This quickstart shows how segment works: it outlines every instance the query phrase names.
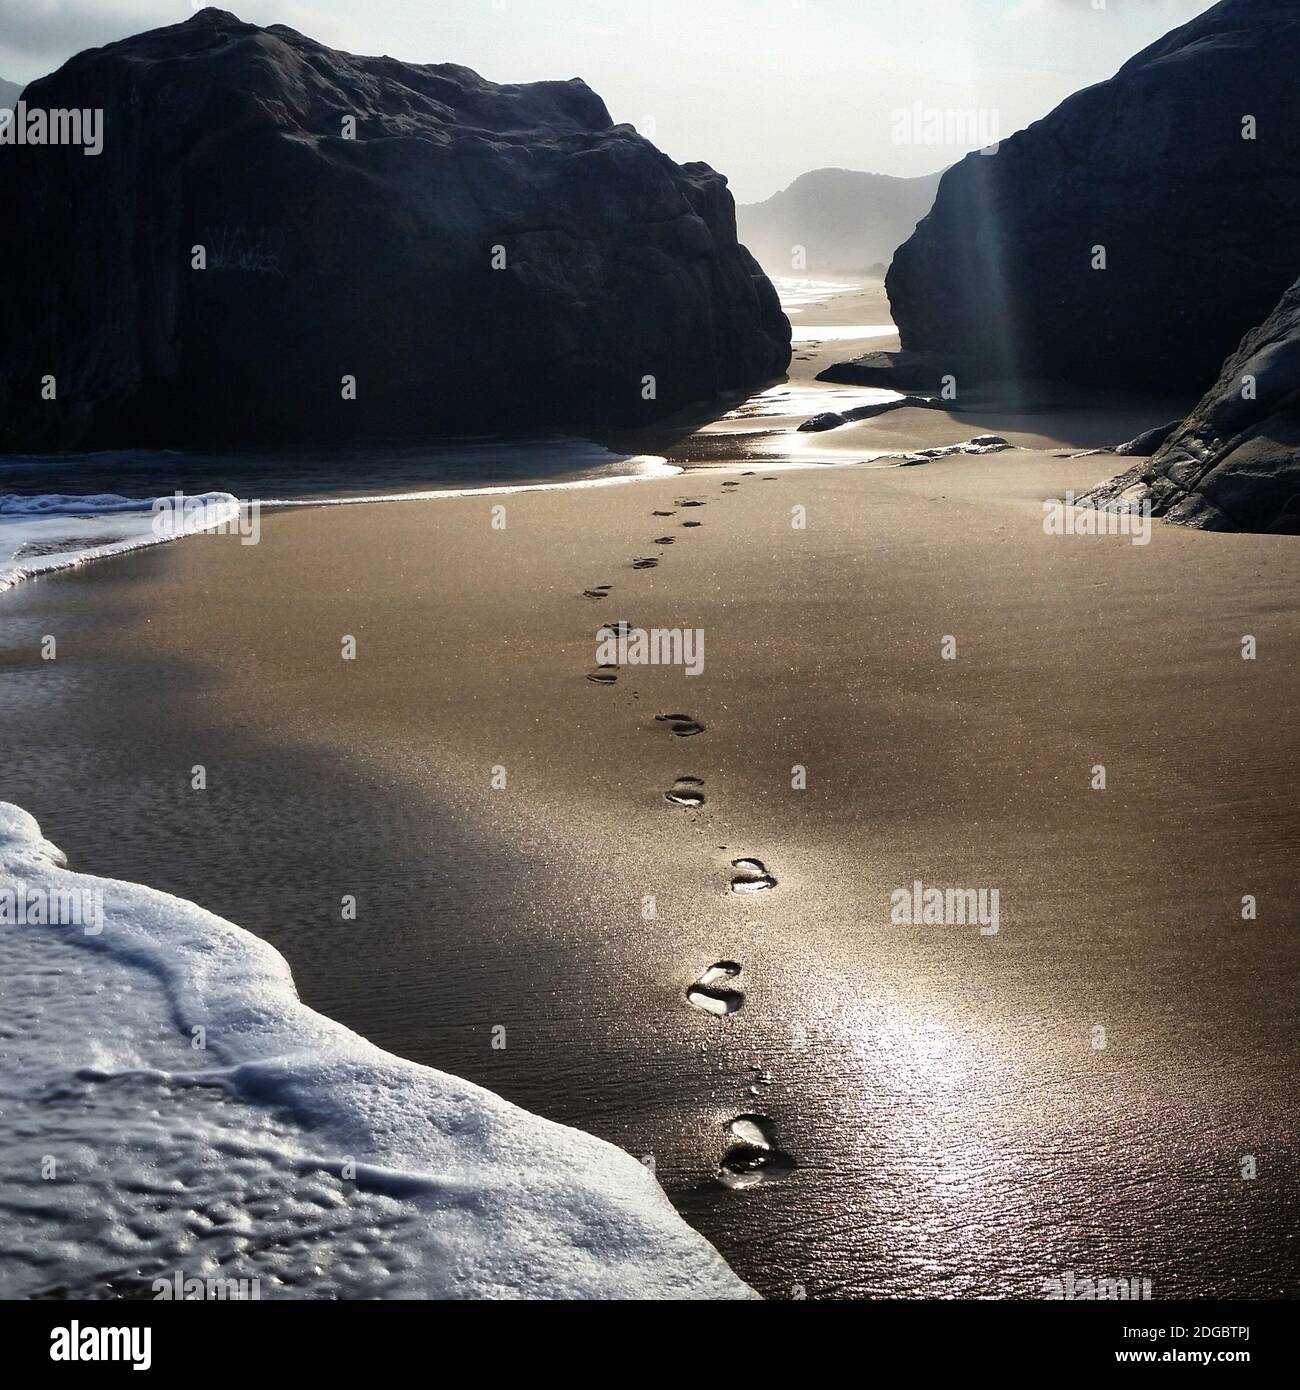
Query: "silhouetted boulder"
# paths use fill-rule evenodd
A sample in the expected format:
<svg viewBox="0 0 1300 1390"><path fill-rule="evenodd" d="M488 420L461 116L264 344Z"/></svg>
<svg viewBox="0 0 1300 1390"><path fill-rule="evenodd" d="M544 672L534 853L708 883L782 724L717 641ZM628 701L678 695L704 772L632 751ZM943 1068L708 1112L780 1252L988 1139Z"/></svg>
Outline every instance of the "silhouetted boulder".
<svg viewBox="0 0 1300 1390"><path fill-rule="evenodd" d="M817 374L816 380L838 384L853 385L900 391L941 393L949 376L957 380L975 379L975 364L951 354L907 351L873 350L859 357L833 364Z"/></svg>
<svg viewBox="0 0 1300 1390"><path fill-rule="evenodd" d="M702 164L677 165L628 126L614 126L602 101L579 80L498 86L457 65L420 66L335 52L281 25L263 29L208 8L186 22L83 53L25 91L28 105L104 109L104 153L90 158L79 148L0 147L6 215L0 227L0 439L8 448L335 442L521 429L639 425L693 402L755 387L782 374L789 361L789 328L770 283L735 237L734 204L724 178ZM42 399L45 377L55 379L56 399Z"/></svg>
<svg viewBox="0 0 1300 1390"><path fill-rule="evenodd" d="M1300 284L1294 284L1265 323L1249 334L1223 368L1218 381L1154 457L1092 492L1085 500L1101 506L1118 498L1129 504L1149 503L1155 516L1203 529L1300 533Z"/></svg>
<svg viewBox="0 0 1300 1390"><path fill-rule="evenodd" d="M903 408L933 409L942 408L940 402L927 397L908 394L891 400L850 408L842 412L822 412L799 424L798 431L811 433L824 432L842 427L848 424L867 420Z"/></svg>
<svg viewBox="0 0 1300 1390"><path fill-rule="evenodd" d="M1206 388L1243 334L1266 316L1300 269L1300 121L1297 117L1300 9L1294 0L1225 0L1131 59L1114 78L1074 95L1044 119L1004 141L993 155L971 154L944 174L933 209L895 256L886 282L903 349L963 356L985 378L1037 377L1167 393ZM1104 248L1106 269L1093 269L1098 246Z"/></svg>

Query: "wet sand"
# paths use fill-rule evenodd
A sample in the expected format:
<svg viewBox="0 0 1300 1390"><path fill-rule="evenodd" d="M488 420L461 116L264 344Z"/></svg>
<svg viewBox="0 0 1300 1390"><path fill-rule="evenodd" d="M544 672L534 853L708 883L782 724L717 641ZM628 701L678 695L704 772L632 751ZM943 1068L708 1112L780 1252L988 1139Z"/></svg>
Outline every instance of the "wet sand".
<svg viewBox="0 0 1300 1390"><path fill-rule="evenodd" d="M1300 1042L1300 736L1292 712L1300 645L1300 553L1290 537L1201 535L1157 524L1151 541L1044 535L1041 501L1110 477L1120 461L1056 455L1128 434L1123 410L1004 420L1018 451L911 467L766 468L760 461L616 487L271 514L255 548L209 536L23 586L4 598L0 707L9 735L0 794L30 809L76 867L169 888L266 936L289 958L304 1000L400 1054L465 1076L651 1158L671 1197L753 1286L772 1296L1039 1296L1051 1277L1151 1278L1156 1296L1295 1294ZM995 430L992 415L901 411L818 440L837 462ZM598 626L703 629L705 671L625 666L611 685L594 684ZM891 924L891 893L915 883L1000 890L1000 930ZM732 1120L757 1113L796 1166L782 1181L736 1190L717 1181ZM686 991L719 961L736 961L743 1008L722 1018L691 1007ZM760 859L777 886L755 894L730 891L736 858ZM698 811L665 799L682 777L700 779ZM689 715L704 731L679 737L663 714ZM40 662L37 642L57 633L59 661ZM358 921L339 921L342 895L358 897ZM1241 660L1242 634L1258 638L1258 660ZM208 790L190 790L193 765L207 767ZM1242 921L1242 895L1258 899L1258 920Z"/></svg>

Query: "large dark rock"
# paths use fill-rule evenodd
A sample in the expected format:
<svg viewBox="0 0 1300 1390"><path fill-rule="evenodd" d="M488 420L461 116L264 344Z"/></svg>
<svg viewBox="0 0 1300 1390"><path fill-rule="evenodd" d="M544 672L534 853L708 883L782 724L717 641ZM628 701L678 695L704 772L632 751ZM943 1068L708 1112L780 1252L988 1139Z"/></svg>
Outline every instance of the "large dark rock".
<svg viewBox="0 0 1300 1390"><path fill-rule="evenodd" d="M886 282L903 348L970 356L985 377L1032 376L1170 393L1205 390L1244 333L1266 316L1300 269L1300 119L1297 115L1297 74L1300 70L1300 7L1295 0L1225 0L1130 60L1113 79L1076 94L1042 120L1004 141L994 155L971 154L943 176L933 210L897 253ZM1105 246L1107 269L1093 270L1093 246ZM1257 121L1255 140L1242 139L1247 117Z"/></svg>
<svg viewBox="0 0 1300 1390"><path fill-rule="evenodd" d="M186 22L84 53L26 90L28 106L104 108L104 147L98 158L72 148L0 147L6 214L0 227L0 443L10 448L331 442L508 430L639 425L690 403L757 386L784 373L791 335L772 286L736 238L733 200L722 177L703 164L677 165L629 127L613 125L602 101L580 81L498 86L457 65L420 66L335 52L283 26L262 29L208 8ZM41 379L56 377L57 400L42 401ZM192 247L206 247L207 269L192 269ZM343 400L343 377L356 377L356 400Z"/></svg>
<svg viewBox="0 0 1300 1390"><path fill-rule="evenodd" d="M1294 284L1265 323L1249 334L1223 367L1219 380L1154 457L1093 492L1086 500L1100 505L1121 497L1128 503L1148 503L1156 516L1203 529L1300 533L1300 284Z"/></svg>

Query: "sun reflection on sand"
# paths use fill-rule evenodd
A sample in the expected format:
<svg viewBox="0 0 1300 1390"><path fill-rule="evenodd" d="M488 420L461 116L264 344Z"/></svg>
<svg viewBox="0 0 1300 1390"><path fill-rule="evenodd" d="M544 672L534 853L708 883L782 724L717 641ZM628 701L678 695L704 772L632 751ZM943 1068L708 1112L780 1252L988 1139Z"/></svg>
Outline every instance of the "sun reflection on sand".
<svg viewBox="0 0 1300 1390"><path fill-rule="evenodd" d="M836 1020L849 1052L845 1067L858 1075L845 1092L862 1100L855 1126L859 1163L878 1178L870 1239L894 1270L903 1269L932 1296L957 1296L987 1279L989 1270L1004 1266L1010 1245L1025 1250L1041 1243L1033 1182L1026 1182L1026 1154L1038 1146L1037 1128L1043 1117L1037 1113L1027 1075L1001 1034L936 1004L846 1000Z"/></svg>
<svg viewBox="0 0 1300 1390"><path fill-rule="evenodd" d="M823 326L800 324L793 325L792 342L798 344L817 342L846 342L861 341L894 336L899 331L892 323L871 325L835 325Z"/></svg>

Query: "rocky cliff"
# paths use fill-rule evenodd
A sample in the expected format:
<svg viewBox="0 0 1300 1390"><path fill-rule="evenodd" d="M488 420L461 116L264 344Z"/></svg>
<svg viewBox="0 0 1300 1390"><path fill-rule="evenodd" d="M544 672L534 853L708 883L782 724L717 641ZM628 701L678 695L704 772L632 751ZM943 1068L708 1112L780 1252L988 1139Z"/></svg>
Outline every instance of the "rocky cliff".
<svg viewBox="0 0 1300 1390"><path fill-rule="evenodd" d="M1003 142L995 155L971 154L943 176L933 210L897 253L886 283L904 349L965 357L985 376L1040 377L1167 392L1206 389L1244 333L1264 319L1300 270L1300 134L1295 83L1300 66L1300 6L1293 0L1224 0L1129 61L1113 79L1076 94L1043 120Z"/></svg>
<svg viewBox="0 0 1300 1390"><path fill-rule="evenodd" d="M1147 502L1156 516L1204 529L1300 533L1300 284L1292 285L1267 321L1250 333L1224 365L1218 380L1188 418L1153 457L1085 498L1100 505L1122 496L1129 503Z"/></svg>
<svg viewBox="0 0 1300 1390"><path fill-rule="evenodd" d="M628 126L614 126L602 101L580 81L498 86L457 65L420 66L335 52L281 25L263 29L208 8L186 22L83 53L26 91L28 105L104 109L104 149L0 147L6 215L0 228L0 446L14 448L287 444L647 423L679 407L778 378L789 361L789 330L771 285L735 237L734 203L723 178L701 163L678 166Z"/></svg>

